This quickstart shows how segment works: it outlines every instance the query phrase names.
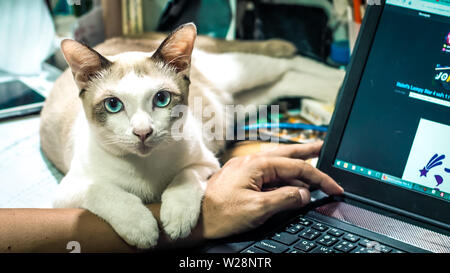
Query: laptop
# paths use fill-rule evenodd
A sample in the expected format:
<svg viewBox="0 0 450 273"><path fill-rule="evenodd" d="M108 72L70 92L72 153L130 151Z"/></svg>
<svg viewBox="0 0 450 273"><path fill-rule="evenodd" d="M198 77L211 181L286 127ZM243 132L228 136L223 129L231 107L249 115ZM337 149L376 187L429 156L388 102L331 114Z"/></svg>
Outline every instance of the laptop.
<svg viewBox="0 0 450 273"><path fill-rule="evenodd" d="M240 252L245 253L365 253L450 252L450 9L450 0L388 0L384 1L370 1L364 18L345 80L339 94L336 107L318 163L318 168L333 177L346 191L343 196L335 197L327 196L318 190L312 192L311 204L302 210L286 212L276 216L263 226L251 232L211 243L204 250L210 253Z"/></svg>

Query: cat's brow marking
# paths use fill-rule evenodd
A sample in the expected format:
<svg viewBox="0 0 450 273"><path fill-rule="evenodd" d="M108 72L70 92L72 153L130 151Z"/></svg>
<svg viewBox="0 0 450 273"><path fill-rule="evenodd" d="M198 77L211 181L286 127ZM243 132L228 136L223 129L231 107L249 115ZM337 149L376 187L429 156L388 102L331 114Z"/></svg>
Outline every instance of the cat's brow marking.
<svg viewBox="0 0 450 273"><path fill-rule="evenodd" d="M151 68L149 64L143 63L139 63L141 64L135 64L133 67L133 69L136 75L141 76L150 75L152 69Z"/></svg>
<svg viewBox="0 0 450 273"><path fill-rule="evenodd" d="M101 101L94 105L92 115L92 119L98 123L98 124L104 126L102 125L106 124L107 117L107 113L103 101Z"/></svg>

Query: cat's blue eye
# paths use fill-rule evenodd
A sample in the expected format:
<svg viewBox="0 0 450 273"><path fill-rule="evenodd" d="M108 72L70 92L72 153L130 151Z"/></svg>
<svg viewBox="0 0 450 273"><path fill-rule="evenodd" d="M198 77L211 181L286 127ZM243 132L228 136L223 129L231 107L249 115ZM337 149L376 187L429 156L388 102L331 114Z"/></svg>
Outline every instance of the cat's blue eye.
<svg viewBox="0 0 450 273"><path fill-rule="evenodd" d="M156 107L160 107L161 108L165 107L170 104L171 100L171 93L163 90L156 93L156 94L154 97L153 102Z"/></svg>
<svg viewBox="0 0 450 273"><path fill-rule="evenodd" d="M123 108L123 104L118 98L113 97L105 99L104 104L107 111L111 113L115 113L120 112Z"/></svg>

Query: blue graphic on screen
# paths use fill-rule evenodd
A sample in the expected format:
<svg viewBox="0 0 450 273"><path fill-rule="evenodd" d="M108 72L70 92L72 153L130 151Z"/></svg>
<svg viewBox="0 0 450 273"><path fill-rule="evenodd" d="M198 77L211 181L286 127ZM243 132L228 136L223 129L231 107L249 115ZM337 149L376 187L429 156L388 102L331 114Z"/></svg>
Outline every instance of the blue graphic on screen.
<svg viewBox="0 0 450 273"><path fill-rule="evenodd" d="M426 166L419 170L420 174L420 177L427 177L428 172L432 169L439 166L443 165L443 161L445 158L445 154L439 156L436 152L431 158L428 162ZM439 186L444 182L444 178L439 174L435 174L434 177L437 184L436 185L434 189L439 191ZM444 168L444 172L450 173L450 168ZM438 171L441 168L437 168Z"/></svg>
<svg viewBox="0 0 450 273"><path fill-rule="evenodd" d="M424 176L427 177L427 174L429 170L435 167L442 165L442 160L445 159L445 155L442 155L438 157L438 154L435 154L429 161L427 165L424 168L420 170L420 177Z"/></svg>

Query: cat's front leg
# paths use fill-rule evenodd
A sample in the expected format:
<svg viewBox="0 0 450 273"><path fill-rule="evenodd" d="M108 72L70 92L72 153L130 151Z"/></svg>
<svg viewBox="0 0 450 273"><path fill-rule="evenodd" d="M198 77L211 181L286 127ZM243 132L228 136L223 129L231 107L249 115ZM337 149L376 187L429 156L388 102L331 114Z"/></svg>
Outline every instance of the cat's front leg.
<svg viewBox="0 0 450 273"><path fill-rule="evenodd" d="M187 237L190 233L192 228L196 226L199 216L201 208L201 204L204 191L202 185L207 177L206 172L212 173L212 171L205 167L199 166L194 166L183 169L176 177L162 194L161 219L165 232L169 235L170 238L174 239Z"/></svg>
<svg viewBox="0 0 450 273"><path fill-rule="evenodd" d="M92 212L109 223L119 236L129 244L141 248L148 248L156 245L159 235L159 228L156 220L150 211L145 207L140 198L120 188L113 184L89 183L83 183L79 177L72 179L70 175L64 178L57 192L56 198L54 201L54 207L82 207Z"/></svg>
<svg viewBox="0 0 450 273"><path fill-rule="evenodd" d="M140 198L120 188L113 185L94 184L89 186L82 207L92 212L107 221L113 228L128 244L145 249L156 245L159 235L158 223L148 208L145 207Z"/></svg>

